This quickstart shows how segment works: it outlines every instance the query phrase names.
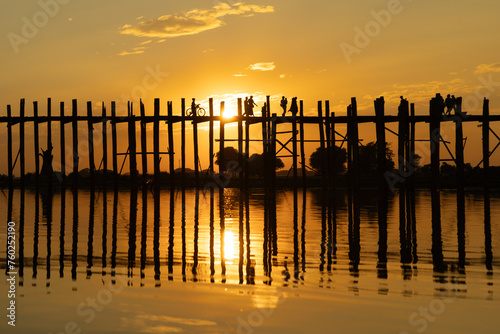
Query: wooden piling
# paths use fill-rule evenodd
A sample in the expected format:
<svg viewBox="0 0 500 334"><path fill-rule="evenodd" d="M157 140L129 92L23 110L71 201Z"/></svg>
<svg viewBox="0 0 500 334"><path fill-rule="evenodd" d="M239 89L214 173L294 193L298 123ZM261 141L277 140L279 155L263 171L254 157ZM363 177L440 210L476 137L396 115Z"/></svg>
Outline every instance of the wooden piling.
<svg viewBox="0 0 500 334"><path fill-rule="evenodd" d="M194 161L195 187L198 188L199 186L199 159L198 138L198 119L197 121L198 116L196 110L192 110L193 118L192 125L193 123L193 141Z"/></svg>
<svg viewBox="0 0 500 334"><path fill-rule="evenodd" d="M214 174L214 113L213 102L213 98L209 98L209 114L210 118L209 125L209 175L212 177Z"/></svg>
<svg viewBox="0 0 500 334"><path fill-rule="evenodd" d="M245 189L249 189L250 163L250 152L249 154L250 146L250 115L246 114L245 119L245 147L244 166L245 185Z"/></svg>
<svg viewBox="0 0 500 334"><path fill-rule="evenodd" d="M237 128L238 156L238 164L240 188L243 188L244 184L244 180L243 177L244 173L243 164L243 132L242 117L243 119L242 112L242 99L238 97L237 104Z"/></svg>
<svg viewBox="0 0 500 334"><path fill-rule="evenodd" d="M73 141L72 139L73 149L73 186L76 190L78 183L78 170L79 166L78 145L78 129L77 100L73 98L72 103L72 133Z"/></svg>
<svg viewBox="0 0 500 334"><path fill-rule="evenodd" d="M135 117L133 113L133 103L129 102L128 105L128 129L129 151L129 161L130 181L131 187L135 189L137 185L137 175L136 152L136 136Z"/></svg>
<svg viewBox="0 0 500 334"><path fill-rule="evenodd" d="M156 197L160 188L160 131L159 127L160 123L160 100L157 98L155 98L154 103L154 112L153 135L153 153L154 159L153 157L154 171L154 188Z"/></svg>
<svg viewBox="0 0 500 334"><path fill-rule="evenodd" d="M354 188L355 194L359 192L360 184L359 154L359 137L358 130L357 109L357 105L356 98L352 97L351 99L350 112L350 116L348 112L348 129L349 133L348 138L350 143L351 163L351 167L352 171L349 169L349 175L350 185Z"/></svg>
<svg viewBox="0 0 500 334"><path fill-rule="evenodd" d="M148 176L147 159L147 148L146 127L147 123L146 122L145 108L143 102L142 104L142 100L140 100L140 112L141 122L140 120L141 128L141 147L142 169L142 186L144 191L147 187Z"/></svg>
<svg viewBox="0 0 500 334"><path fill-rule="evenodd" d="M490 173L489 169L490 163L490 156L489 141L490 133L489 135L490 130L489 119L489 100L484 97L483 104L483 110L482 133L483 158L483 174L484 186L485 192L489 192L490 186Z"/></svg>
<svg viewBox="0 0 500 334"><path fill-rule="evenodd" d="M102 180L104 188L106 188L107 180L108 164L107 131L107 120L106 109L103 101L102 106L102 139L103 163L103 167Z"/></svg>
<svg viewBox="0 0 500 334"><path fill-rule="evenodd" d="M293 168L293 189L296 190L297 188L297 162L297 118L296 111L292 116L292 140Z"/></svg>
<svg viewBox="0 0 500 334"><path fill-rule="evenodd" d="M52 155L52 131L51 127L52 125L51 98L48 98L47 101L47 148L46 148ZM47 175L47 185L49 194L51 193L52 189L52 164L50 170L50 171Z"/></svg>
<svg viewBox="0 0 500 334"><path fill-rule="evenodd" d="M305 142L304 123L304 119L303 100L300 100L299 107L300 123L299 127L300 135L300 140L301 162L302 184L302 188L306 189L307 185L306 170L305 146Z"/></svg>
<svg viewBox="0 0 500 334"><path fill-rule="evenodd" d="M430 140L431 162L431 189L439 189L440 160L440 123L442 119L442 115L444 111L444 106L443 99L438 93L436 97L431 99L430 104Z"/></svg>
<svg viewBox="0 0 500 334"><path fill-rule="evenodd" d="M224 120L224 116L223 116L225 108L225 103L226 102L222 101L220 107L220 112L219 143L219 173L221 174L225 172L225 162L224 157L225 159L224 152L225 130L224 127L225 127Z"/></svg>
<svg viewBox="0 0 500 334"><path fill-rule="evenodd" d="M320 137L320 147L321 155L320 153L321 163L321 171L322 185L323 191L326 191L326 159L325 142L324 125L322 107L322 101L318 101L318 108L317 106L318 114L319 135Z"/></svg>
<svg viewBox="0 0 500 334"><path fill-rule="evenodd" d="M181 168L182 184L184 189L186 178L185 169L186 165L185 164L186 162L185 157L186 145L185 141L186 137L185 126L185 119L186 115L185 100L183 97L181 100Z"/></svg>
<svg viewBox="0 0 500 334"><path fill-rule="evenodd" d="M7 105L7 128L8 156L7 158L8 162L8 185L9 189L12 189L13 185L13 150L12 129L12 124L11 105Z"/></svg>
<svg viewBox="0 0 500 334"><path fill-rule="evenodd" d="M385 179L385 174L387 169L386 156L386 142L384 112L385 114L385 102L383 97L375 99L374 103L376 118L376 127L377 149L377 172L378 186L380 191L384 191L387 187L387 183Z"/></svg>
<svg viewBox="0 0 500 334"><path fill-rule="evenodd" d="M60 102L60 153L61 175L61 186L63 187L65 186L66 176L66 159L65 152L66 154L65 135L65 114L64 110L65 106L64 102Z"/></svg>
<svg viewBox="0 0 500 334"><path fill-rule="evenodd" d="M330 186L333 193L336 191L336 177L337 173L336 166L336 161L340 152L340 148L337 152L336 145L335 120L335 112L331 112L330 119L329 118L330 126L330 131L331 151L329 155L330 163Z"/></svg>
<svg viewBox="0 0 500 334"><path fill-rule="evenodd" d="M269 107L267 103L266 102L266 107L262 109L261 123L262 129L262 136L263 154L263 163L264 185L268 186L269 182L269 165L268 142L268 132L267 127L268 111Z"/></svg>
<svg viewBox="0 0 500 334"><path fill-rule="evenodd" d="M276 139L277 114L273 112L271 120L271 131L270 138L271 136L270 149L269 155L270 157L270 176L272 193L275 194L274 193L276 189L276 147L277 137Z"/></svg>
<svg viewBox="0 0 500 334"><path fill-rule="evenodd" d="M329 100L325 101L325 115L324 119L325 129L325 147L326 151L325 160L325 179L327 187L331 186L330 185L331 160L331 156L332 152L331 144L330 121L330 109Z"/></svg>
<svg viewBox="0 0 500 334"><path fill-rule="evenodd" d="M92 102L88 100L87 105L87 113L88 139L89 161L89 172L91 184L93 187L95 180L95 171L94 152L93 133L92 106Z"/></svg>
<svg viewBox="0 0 500 334"><path fill-rule="evenodd" d="M173 106L171 101L167 101L167 105L169 120L167 124L168 130L168 143L169 147L168 151L169 155L169 162L170 184L172 189L173 189L175 185L175 176L174 157L175 159L174 150L174 141L173 124L172 119L173 121Z"/></svg>
<svg viewBox="0 0 500 334"><path fill-rule="evenodd" d="M462 98L460 97L456 98L455 112L455 128L456 132L455 139L455 147L456 151L455 155L456 163L456 183L458 193L463 193L464 189L465 174L464 165L464 158L463 135L463 128L461 108L462 102Z"/></svg>
<svg viewBox="0 0 500 334"><path fill-rule="evenodd" d="M116 120L117 122L116 113L116 104L115 101L111 102L111 117L112 139L112 155L113 175L115 190L118 184L118 168L117 153L118 155L117 148L117 139Z"/></svg>
<svg viewBox="0 0 500 334"><path fill-rule="evenodd" d="M40 163L39 155L40 151L39 144L39 130L38 109L38 102L34 100L33 105L33 110L34 120L33 124L34 130L34 143L35 165L35 185L38 190L39 185Z"/></svg>

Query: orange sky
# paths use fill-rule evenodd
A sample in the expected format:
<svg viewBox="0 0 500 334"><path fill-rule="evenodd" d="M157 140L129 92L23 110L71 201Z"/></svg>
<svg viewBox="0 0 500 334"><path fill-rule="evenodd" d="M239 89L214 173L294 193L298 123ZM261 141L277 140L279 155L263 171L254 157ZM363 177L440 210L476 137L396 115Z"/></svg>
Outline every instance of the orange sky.
<svg viewBox="0 0 500 334"><path fill-rule="evenodd" d="M386 98L386 114L396 114L399 96L403 95L416 105L417 114L427 114L429 99L437 92L464 97L464 109L472 114L480 112L483 96L490 99L491 113L499 113L500 68L497 15L500 11L500 4L495 1L446 1L432 2L420 0L358 1L300 0L250 1L147 1L123 1L27 0L12 3L0 14L3 32L1 62L0 115L6 115L6 104L11 104L15 116L19 110L19 98L27 98L27 115L32 115L32 101L40 100L40 114L45 115L46 97L52 97L54 107L62 100L69 106L73 98L79 99L79 111L85 115L85 104L89 99L96 104L95 113L100 113L98 106L103 100L108 107L113 100L121 104L120 113L126 112L122 101L144 99L149 114L155 97L161 98L164 113L167 99L174 102L174 113L180 113L180 99L194 97L206 107L208 97L234 103L235 98L253 94L260 109L265 95L273 96L272 112L279 112L278 98L283 95L304 100L306 114L315 115L317 100L329 100L335 113L343 116L352 96L358 97L359 114L373 114L373 99L382 95ZM481 160L480 151L481 130L473 124L466 126L466 159L474 165ZM374 128L362 126L360 136L367 141L374 140ZM443 132L453 142L454 128L443 125ZM0 148L4 152L6 131L4 126L0 131ZM427 136L427 124L418 127L420 137ZM308 137L316 137L317 127L307 127ZM500 164L500 158L495 154L491 163ZM202 154L202 166L206 168L207 156ZM43 124L39 135L46 135ZM126 151L124 140L119 150ZM54 137L59 128L53 124ZM312 143L307 149L311 152L315 148ZM0 173L6 173L4 166L0 166ZM85 141L85 132L81 133L81 141ZM201 133L202 146L207 143ZM259 136L258 128L251 136ZM28 172L33 164L28 161ZM27 134L33 133L28 125Z"/></svg>

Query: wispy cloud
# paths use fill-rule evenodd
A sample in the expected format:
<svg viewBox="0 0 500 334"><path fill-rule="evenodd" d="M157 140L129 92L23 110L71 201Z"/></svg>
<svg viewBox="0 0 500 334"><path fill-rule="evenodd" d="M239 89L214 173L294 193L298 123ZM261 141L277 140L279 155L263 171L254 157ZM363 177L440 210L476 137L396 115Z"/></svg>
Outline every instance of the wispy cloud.
<svg viewBox="0 0 500 334"><path fill-rule="evenodd" d="M480 74L492 72L500 72L500 63L493 63L491 64L482 64L477 66L475 72L475 74Z"/></svg>
<svg viewBox="0 0 500 334"><path fill-rule="evenodd" d="M275 69L276 67L275 62L263 62L259 63L251 64L248 68L248 69L258 71L270 71Z"/></svg>
<svg viewBox="0 0 500 334"><path fill-rule="evenodd" d="M196 34L223 26L225 23L222 18L229 15L241 15L250 16L256 13L270 13L274 12L274 6L249 5L242 3L229 4L225 3L220 3L209 9L194 9L182 14L174 14L164 15L157 18L142 21L135 25L128 24L120 27L120 33L134 36L164 38L170 38Z"/></svg>
<svg viewBox="0 0 500 334"><path fill-rule="evenodd" d="M131 51L123 51L117 55L121 56L132 55L136 54L140 54L144 53L145 49L145 47L136 47Z"/></svg>

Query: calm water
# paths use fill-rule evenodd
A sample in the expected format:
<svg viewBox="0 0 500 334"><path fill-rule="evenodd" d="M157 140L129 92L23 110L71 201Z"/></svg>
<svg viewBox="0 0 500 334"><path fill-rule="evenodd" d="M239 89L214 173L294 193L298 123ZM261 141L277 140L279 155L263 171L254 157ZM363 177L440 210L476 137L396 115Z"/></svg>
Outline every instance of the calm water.
<svg viewBox="0 0 500 334"><path fill-rule="evenodd" d="M184 193L164 191L156 198L150 193L80 191L75 195L70 191L49 196L15 189L9 204L9 193L0 194L0 248L6 249L7 220L16 222L17 305L15 330L6 323L8 282L1 284L2 332L33 333L368 333L500 333L500 280L498 276L500 244L500 196L492 195L488 206L481 192L465 193L465 216L457 213L457 197L454 191L440 191L440 225L432 216L430 191L416 191L414 212L400 212L398 193L390 194L387 201L381 201L375 192L366 190L360 194L359 210L350 211L348 194L339 192L334 199L328 199L319 191L298 192L286 191L277 193L275 202L261 191L241 195L238 190L226 189L223 194L189 190ZM2 251L1 267L7 279L6 252Z"/></svg>

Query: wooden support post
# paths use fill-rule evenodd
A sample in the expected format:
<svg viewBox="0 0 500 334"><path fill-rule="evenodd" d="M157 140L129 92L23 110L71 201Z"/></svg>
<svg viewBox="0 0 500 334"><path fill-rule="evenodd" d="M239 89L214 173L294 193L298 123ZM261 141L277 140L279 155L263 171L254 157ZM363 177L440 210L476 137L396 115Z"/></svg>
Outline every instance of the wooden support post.
<svg viewBox="0 0 500 334"><path fill-rule="evenodd" d="M130 179L131 187L135 189L137 185L137 175L136 152L136 136L135 117L133 111L133 103L129 101L128 106L128 129L129 151L129 158L130 165L129 163Z"/></svg>
<svg viewBox="0 0 500 334"><path fill-rule="evenodd" d="M297 163L298 165L297 156L297 117L296 112L295 112L292 117L292 140L293 168L293 189L296 190L297 188Z"/></svg>
<svg viewBox="0 0 500 334"><path fill-rule="evenodd" d="M66 154L65 135L65 123L64 119L65 115L64 109L65 107L64 102L60 102L60 154L61 174L61 178L62 176L61 184L63 188L65 186L66 174L66 159L65 152Z"/></svg>
<svg viewBox="0 0 500 334"><path fill-rule="evenodd" d="M33 105L33 110L34 120L33 124L34 128L34 143L35 165L35 185L38 190L39 185L40 163L39 155L40 151L39 144L39 130L38 109L38 102L34 100Z"/></svg>
<svg viewBox="0 0 500 334"><path fill-rule="evenodd" d="M384 116L385 110L385 102L383 97L375 99L374 103L376 118L376 127L377 149L377 173L378 185L379 191L385 191L387 188L387 183L385 178L385 174L387 170L386 151L386 145L385 122Z"/></svg>
<svg viewBox="0 0 500 334"><path fill-rule="evenodd" d="M406 100L402 100L398 110L398 117L399 121L398 126L398 168L400 176L406 175L406 171L408 158L405 148L408 141L408 114L409 112L408 107L408 103ZM400 182L400 189L403 189L405 185L405 182ZM399 196L404 196L401 192Z"/></svg>
<svg viewBox="0 0 500 334"><path fill-rule="evenodd" d="M144 191L147 187L148 171L147 164L147 146L146 129L146 125L147 125L145 117L146 117L144 103L143 105L142 100L140 100L140 112L141 122L140 120L141 128L141 147L142 169L142 186Z"/></svg>
<svg viewBox="0 0 500 334"><path fill-rule="evenodd" d="M338 159L338 156L339 152L337 152L336 147L335 121L335 113L331 111L329 122L330 120L330 129L331 153L329 154L330 164L330 185L332 192L335 192L336 188L336 176L337 172L336 167L336 159Z"/></svg>
<svg viewBox="0 0 500 334"><path fill-rule="evenodd" d="M306 189L307 185L306 180L306 166L305 147L305 143L304 122L304 115L303 100L300 100L299 107L300 123L299 127L300 135L300 140L301 162L302 184L302 188Z"/></svg>
<svg viewBox="0 0 500 334"><path fill-rule="evenodd" d="M47 101L47 148L46 148L50 153L52 156L52 131L51 127L52 125L51 98L48 98ZM52 166L51 164L50 169L50 170L47 175L47 183L49 195L52 191ZM43 164L42 167L43 169Z"/></svg>
<svg viewBox="0 0 500 334"><path fill-rule="evenodd" d="M273 112L271 122L271 135L270 133L271 138L270 159L271 157L270 170L270 177L272 186L273 194L276 189L276 147L277 137L276 139L277 114Z"/></svg>
<svg viewBox="0 0 500 334"><path fill-rule="evenodd" d="M326 179L326 172L327 174L326 167L326 158L325 137L324 131L323 118L322 101L318 101L318 120L320 140L320 147L321 155L320 153L321 163L321 171L322 185L323 191L327 191L326 184L327 186Z"/></svg>
<svg viewBox="0 0 500 334"><path fill-rule="evenodd" d="M8 183L9 189L13 189L13 149L12 144L13 146L12 133L12 124L11 105L7 105L7 125L8 157L7 156L8 162Z"/></svg>
<svg viewBox="0 0 500 334"><path fill-rule="evenodd" d="M220 124L219 145L219 172L220 174L224 173L226 169L225 162L224 150L225 132L224 125L225 127L224 120L224 116L223 116L225 108L225 103L226 102L222 101L220 107Z"/></svg>
<svg viewBox="0 0 500 334"><path fill-rule="evenodd" d="M183 97L181 100L181 172L183 188L185 187L186 177L185 171L186 165L185 152L186 154L186 138L185 119L186 115L185 100Z"/></svg>
<svg viewBox="0 0 500 334"><path fill-rule="evenodd" d="M90 178L91 184L93 187L95 180L95 167L94 154L93 131L92 108L92 102L88 100L87 105L87 113L88 121L87 119L88 131L88 140L89 160L89 164Z"/></svg>
<svg viewBox="0 0 500 334"><path fill-rule="evenodd" d="M118 185L118 168L117 153L118 155L117 148L117 137L116 120L117 122L116 115L116 104L114 100L112 103L111 101L111 117L112 139L112 155L113 175L115 190Z"/></svg>
<svg viewBox="0 0 500 334"><path fill-rule="evenodd" d="M464 157L463 136L463 127L461 110L462 98L458 97L456 100L455 111L455 125L456 129L455 144L456 151L455 155L456 159L456 184L458 193L463 194L465 181Z"/></svg>
<svg viewBox="0 0 500 334"><path fill-rule="evenodd" d="M243 188L243 181L244 183L243 174L244 170L243 165L243 133L242 116L242 99L238 97L237 104L238 102L237 109L237 131L238 153L238 169L240 170L239 175L240 188Z"/></svg>
<svg viewBox="0 0 500 334"><path fill-rule="evenodd" d="M444 104L443 99L440 94L436 94L436 97L431 99L430 104L430 140L431 162L431 189L437 190L439 187L440 161L440 124L444 110Z"/></svg>
<svg viewBox="0 0 500 334"><path fill-rule="evenodd" d="M326 151L325 160L325 174L326 187L330 187L331 159L332 151L331 144L330 121L330 109L329 100L325 101L325 115L324 119L325 127L325 147Z"/></svg>
<svg viewBox="0 0 500 334"><path fill-rule="evenodd" d="M167 123L168 131L168 140L169 150L168 148L169 156L169 163L170 183L171 187L173 190L175 184L175 180L174 153L174 144L173 121L173 106L171 101L167 101L168 117L168 125Z"/></svg>
<svg viewBox="0 0 500 334"><path fill-rule="evenodd" d="M410 136L409 134L410 147L409 162L414 166L411 168L415 168L416 165L415 160L415 140L416 134L415 123L415 104L411 102L410 107ZM410 176L409 185L412 193L412 203L415 198L414 194L415 186L415 174L413 171ZM414 213L414 207L413 202L412 204L412 213Z"/></svg>
<svg viewBox="0 0 500 334"><path fill-rule="evenodd" d="M354 97L351 100L351 104L348 109L348 134L349 158L350 164L348 174L349 172L349 185L354 189L355 193L359 192L360 179L359 160L359 138L358 131L357 108L357 103Z"/></svg>
<svg viewBox="0 0 500 334"><path fill-rule="evenodd" d="M193 118L193 122L192 120L193 128L193 140L194 162L194 167L195 187L198 188L199 186L199 159L198 138L198 116L196 110L192 110Z"/></svg>
<svg viewBox="0 0 500 334"><path fill-rule="evenodd" d="M107 127L106 129L107 124L107 120L106 109L103 101L102 104L102 147L103 161L102 159L103 172L101 173L102 177L101 179L102 179L104 189L106 189L107 181L108 162L107 158L108 154L107 145Z"/></svg>
<svg viewBox="0 0 500 334"><path fill-rule="evenodd" d="M73 187L76 189L78 185L78 170L79 166L78 145L78 129L77 100L73 98L72 103L72 134L73 142L72 140L73 146Z"/></svg>
<svg viewBox="0 0 500 334"><path fill-rule="evenodd" d="M485 192L489 193L490 185L490 173L489 169L490 163L490 151L489 147L490 127L489 122L490 124L489 115L489 100L484 97L483 106L483 111L482 134L483 156L483 164L484 186Z"/></svg>
<svg viewBox="0 0 500 334"><path fill-rule="evenodd" d="M214 174L214 113L213 102L213 98L209 98L209 114L210 118L209 125L209 174L211 178Z"/></svg>
<svg viewBox="0 0 500 334"><path fill-rule="evenodd" d="M269 151L268 144L268 111L269 107L267 103L266 102L266 106L262 111L261 121L262 129L263 161L263 163L264 185L266 189L269 184L269 158L268 149Z"/></svg>
<svg viewBox="0 0 500 334"><path fill-rule="evenodd" d="M25 115L25 100L21 98L20 105L19 133L20 137L20 151L19 149L20 155L19 157L20 161L20 169L21 187L24 188L25 180L25 123L24 119Z"/></svg>
<svg viewBox="0 0 500 334"><path fill-rule="evenodd" d="M160 131L159 127L160 123L160 101L157 97L154 100L154 113L153 136L153 141L154 159L153 157L154 163L154 188L156 196L160 188Z"/></svg>
<svg viewBox="0 0 500 334"><path fill-rule="evenodd" d="M246 114L245 119L245 151L244 162L245 184L245 189L249 189L250 163L250 131L250 115Z"/></svg>

